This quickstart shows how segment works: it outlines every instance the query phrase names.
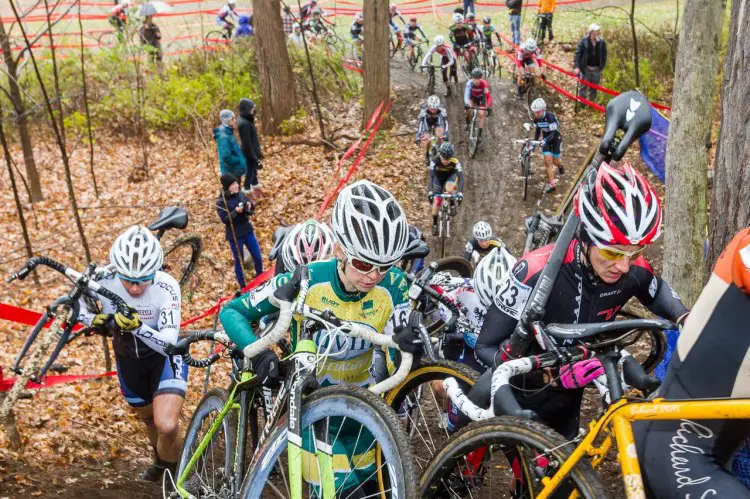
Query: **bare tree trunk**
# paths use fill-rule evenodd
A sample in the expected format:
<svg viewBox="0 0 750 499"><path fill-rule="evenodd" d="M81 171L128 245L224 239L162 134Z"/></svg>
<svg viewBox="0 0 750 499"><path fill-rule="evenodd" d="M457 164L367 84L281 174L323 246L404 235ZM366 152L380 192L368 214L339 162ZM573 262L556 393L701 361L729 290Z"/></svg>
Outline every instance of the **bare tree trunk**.
<svg viewBox="0 0 750 499"><path fill-rule="evenodd" d="M389 4L387 0L369 0L364 3L364 16L365 20L364 35L364 65L365 69L364 86L364 102L363 127L380 104L390 99L390 65L388 32L389 28L389 15L388 10Z"/></svg>
<svg viewBox="0 0 750 499"><path fill-rule="evenodd" d="M86 118L87 132L89 147L89 166L96 197L99 198L99 191L96 177L94 169L94 149L93 136L91 124L91 118L88 97L88 93L85 63L85 55L83 33L83 28L81 16L81 5L79 0L78 5L78 19L80 43L81 67L81 72L83 96L84 106Z"/></svg>
<svg viewBox="0 0 750 499"><path fill-rule="evenodd" d="M18 214L27 255L30 259L33 255L33 250L28 231L22 205L19 196L11 157L2 123L3 112L0 108L0 142L5 158L14 198L15 203ZM40 284L37 272L33 271L33 278L36 285Z"/></svg>
<svg viewBox="0 0 750 499"><path fill-rule="evenodd" d="M734 0L732 4L730 18L729 43L724 66L722 101L722 115L714 171L710 234L710 261L715 262L721 252L737 231L750 225L750 134L747 127L747 120L750 113L750 66L747 61L750 50L750 7L746 0Z"/></svg>
<svg viewBox="0 0 750 499"><path fill-rule="evenodd" d="M261 120L265 134L278 134L281 123L294 115L297 105L295 86L280 13L280 0L254 0L253 4L257 34L257 56L262 95L261 106Z"/></svg>
<svg viewBox="0 0 750 499"><path fill-rule="evenodd" d="M635 6L636 0L631 0L631 7L629 15L629 19L631 28L632 41L633 45L633 54L634 72L636 88L640 88L641 85L640 80L639 61L638 42L635 23Z"/></svg>
<svg viewBox="0 0 750 499"><path fill-rule="evenodd" d="M713 85L718 65L721 30L726 2L714 0L687 0L684 5L683 27L679 42L672 105L673 109L666 155L666 182L664 262L664 276L680 295L687 306L691 308L703 288L705 271L704 250L707 225L707 169L713 106Z"/></svg>
<svg viewBox="0 0 750 499"><path fill-rule="evenodd" d="M87 262L92 261L89 247L85 235L79 213L71 176L69 159L65 142L64 127L58 127L46 87L39 71L38 65L28 37L13 0L9 2L17 20L32 62L35 74L39 83L55 136L62 158L67 186L71 205L71 209L76 225ZM53 64L54 70L55 86L58 91L57 98L58 102L60 101L59 88L58 82L59 78L56 69L56 64ZM61 114L60 119L61 124L64 124L63 117ZM52 57L54 62L55 52L52 51ZM51 24L48 16L48 22L51 30ZM62 114L62 108L58 109Z"/></svg>
<svg viewBox="0 0 750 499"><path fill-rule="evenodd" d="M302 38L308 66L308 70L311 79L312 93L313 99L316 109L321 137L321 139L324 143L327 142L324 123L318 95L315 76L310 56L310 54L306 36L304 36L304 28ZM297 1L300 12L302 8L300 0ZM302 26L303 19L295 19Z"/></svg>
<svg viewBox="0 0 750 499"><path fill-rule="evenodd" d="M7 35L2 19L0 19L0 47L2 51L7 73L8 88L5 92L13 107L16 118L16 127L18 131L23 154L27 177L31 193L31 202L37 202L44 199L38 172L34 157L32 144L27 123L26 108L17 79L17 60L13 58L14 53L11 49L10 39Z"/></svg>

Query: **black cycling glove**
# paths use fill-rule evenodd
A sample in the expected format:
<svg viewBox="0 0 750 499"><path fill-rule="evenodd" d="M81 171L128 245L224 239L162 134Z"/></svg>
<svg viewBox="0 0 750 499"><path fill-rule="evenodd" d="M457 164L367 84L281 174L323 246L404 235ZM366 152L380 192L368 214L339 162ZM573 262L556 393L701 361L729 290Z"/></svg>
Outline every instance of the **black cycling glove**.
<svg viewBox="0 0 750 499"><path fill-rule="evenodd" d="M264 350L251 360L251 367L262 384L268 386L275 385L280 378L279 363L278 357L272 350Z"/></svg>

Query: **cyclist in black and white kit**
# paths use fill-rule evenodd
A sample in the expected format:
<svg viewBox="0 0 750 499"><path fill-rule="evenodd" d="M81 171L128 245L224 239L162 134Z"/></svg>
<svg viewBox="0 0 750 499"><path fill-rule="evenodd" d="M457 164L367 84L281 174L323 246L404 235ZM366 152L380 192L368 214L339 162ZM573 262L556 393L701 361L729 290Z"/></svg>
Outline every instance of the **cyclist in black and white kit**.
<svg viewBox="0 0 750 499"><path fill-rule="evenodd" d="M504 248L505 245L501 239L495 235L489 223L485 221L480 221L475 223L472 229L472 238L466 243L463 256L467 260L475 264L495 248Z"/></svg>
<svg viewBox="0 0 750 499"><path fill-rule="evenodd" d="M671 287L654 273L641 253L660 235L661 209L657 194L646 180L629 165L613 167L603 163L598 172L581 185L575 201L575 209L581 219L577 237L570 243L562 266L553 286L542 322L568 324L613 321L621 308L631 297L635 297L655 314L680 323L689 312ZM553 245L549 245L528 254L518 262L507 276L486 315L476 344L475 355L483 364L495 367L513 357L505 349L540 273L552 252ZM585 385L604 371L597 359L594 365L588 360L569 366L575 386L547 386L550 382L542 372L529 373L518 380L514 394L523 408L533 410L549 425L567 438L573 438L578 432L580 407ZM486 407L489 403L489 370L472 390L470 397L474 402Z"/></svg>
<svg viewBox="0 0 750 499"><path fill-rule="evenodd" d="M167 468L174 476L181 448L179 421L187 386L187 367L180 356L166 357L164 347L177 341L181 319L181 293L179 283L167 273L160 271L163 264L163 252L158 240L147 228L135 225L129 228L117 238L110 251L110 261L116 272L99 281L100 285L118 295L136 311L131 319L117 313L111 302L105 299L101 299L101 313L92 312L83 307L80 321L99 330L106 330L113 335L113 344L120 387L124 398L147 427L148 436L154 452L154 463L141 475L141 479L161 482L163 473Z"/></svg>
<svg viewBox="0 0 750 499"><path fill-rule="evenodd" d="M446 108L441 104L440 99L437 95L431 95L427 99L424 107L421 108L418 118L418 128L416 136L416 145L425 147L425 162L428 167L431 157L435 151L431 151L432 145L429 141L433 132L437 139L437 146L443 143L449 141L449 128L447 112Z"/></svg>
<svg viewBox="0 0 750 499"><path fill-rule="evenodd" d="M737 234L721 254L707 283L684 325L658 396L668 400L712 398L750 398L748 375L750 371L750 337L747 333L750 317L750 227ZM634 428L641 469L650 498L750 498L750 490L728 471L734 453L750 436L750 420L696 420L636 422Z"/></svg>

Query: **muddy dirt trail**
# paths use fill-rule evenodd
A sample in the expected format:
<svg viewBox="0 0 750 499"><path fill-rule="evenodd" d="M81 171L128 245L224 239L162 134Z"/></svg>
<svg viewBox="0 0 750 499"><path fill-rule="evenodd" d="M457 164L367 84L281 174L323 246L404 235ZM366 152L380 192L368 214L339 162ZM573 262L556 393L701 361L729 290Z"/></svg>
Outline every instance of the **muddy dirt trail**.
<svg viewBox="0 0 750 499"><path fill-rule="evenodd" d="M463 76L459 75L458 91L446 99L445 88L438 74L437 92L446 106L449 115L450 139L456 147L457 156L464 168L464 200L454 220L450 238L446 242L445 255L461 255L475 221L487 220L494 230L506 243L517 258L523 250L525 218L530 215L542 193L545 177L541 156L536 154L532 161L532 174L526 202L522 198L522 179L518 162L519 146L512 141L524 137L523 122L530 121L525 102L518 100L514 83L509 77L508 67L503 65L502 77L490 79L494 112L486 122L483 140L474 158L468 157L468 134L464 129L463 90L466 82ZM416 131L419 108L426 97L425 93L427 76L410 70L404 62L395 57L391 67L391 79L396 97L393 108L394 117L403 128ZM560 203L569 187L578 164L584 159L596 138L576 131L573 127L566 127L563 119L558 112L562 124L563 138L563 164L566 168L566 174L561 176L557 191L544 196L542 208L549 214ZM427 173L425 169L424 177L415 180L415 189L422 189L425 197L424 210L428 213L427 190ZM438 239L430 237L431 227L426 225L421 227L434 251L432 257L437 258ZM548 101L548 109L557 112L557 97L542 90L540 95ZM422 160L415 148L415 161Z"/></svg>

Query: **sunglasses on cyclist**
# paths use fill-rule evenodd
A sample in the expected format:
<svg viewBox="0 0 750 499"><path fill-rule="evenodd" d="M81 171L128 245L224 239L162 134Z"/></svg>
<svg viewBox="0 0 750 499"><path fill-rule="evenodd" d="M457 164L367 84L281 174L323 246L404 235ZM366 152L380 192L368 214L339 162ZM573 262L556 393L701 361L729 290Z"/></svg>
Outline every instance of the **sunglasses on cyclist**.
<svg viewBox="0 0 750 499"><path fill-rule="evenodd" d="M143 287L152 283L154 279L154 275L147 276L142 278L135 279L127 277L119 273L118 272L118 277L123 281L129 285L138 285L139 287Z"/></svg>
<svg viewBox="0 0 750 499"><path fill-rule="evenodd" d="M389 270L394 266L391 265L378 266L362 260L352 257L348 255L345 255L346 261L359 273L364 275L368 275L376 269L380 276L387 274Z"/></svg>
<svg viewBox="0 0 750 499"><path fill-rule="evenodd" d="M620 250L615 248L609 247L597 247L599 253L605 260L610 261L618 261L628 257L631 261L638 258L640 256L645 252L646 248L644 247L632 252L628 252Z"/></svg>

